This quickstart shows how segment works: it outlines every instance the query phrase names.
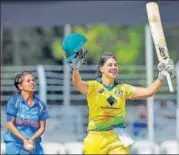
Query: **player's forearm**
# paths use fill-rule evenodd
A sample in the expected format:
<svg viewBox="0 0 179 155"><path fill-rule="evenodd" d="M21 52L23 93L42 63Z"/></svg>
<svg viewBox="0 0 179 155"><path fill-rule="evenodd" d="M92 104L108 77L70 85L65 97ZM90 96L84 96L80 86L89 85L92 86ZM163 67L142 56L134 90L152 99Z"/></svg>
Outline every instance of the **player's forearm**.
<svg viewBox="0 0 179 155"><path fill-rule="evenodd" d="M72 78L73 86L74 84L75 88L83 94L86 95L88 92L88 84L85 82L81 80L81 77L78 69L74 69L73 71Z"/></svg>
<svg viewBox="0 0 179 155"><path fill-rule="evenodd" d="M45 129L45 127L40 127L34 135L30 138L33 142L44 133Z"/></svg>
<svg viewBox="0 0 179 155"><path fill-rule="evenodd" d="M24 142L26 139L19 131L14 125L12 122L7 122L6 127L7 125L7 129L11 132L18 138Z"/></svg>
<svg viewBox="0 0 179 155"><path fill-rule="evenodd" d="M161 82L163 81L158 79L156 80L149 86L144 88L145 87L135 87L135 94L133 98L134 99L141 99L152 96L154 94L161 88L163 82Z"/></svg>
<svg viewBox="0 0 179 155"><path fill-rule="evenodd" d="M81 76L78 69L74 69L72 75L72 79L73 85L77 88L79 88L82 82L81 80Z"/></svg>
<svg viewBox="0 0 179 155"><path fill-rule="evenodd" d="M151 96L155 94L161 87L163 83L163 81L158 79L156 80L147 88L149 92L149 96Z"/></svg>

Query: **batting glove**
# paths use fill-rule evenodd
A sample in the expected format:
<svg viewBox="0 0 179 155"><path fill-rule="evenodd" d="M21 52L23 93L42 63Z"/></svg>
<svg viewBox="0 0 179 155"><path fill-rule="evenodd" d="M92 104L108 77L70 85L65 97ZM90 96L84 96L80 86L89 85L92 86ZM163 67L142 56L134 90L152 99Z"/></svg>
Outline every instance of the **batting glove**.
<svg viewBox="0 0 179 155"><path fill-rule="evenodd" d="M76 54L75 58L69 63L70 67L73 69L79 69L80 68L81 64L85 64L86 60L86 57L87 51L83 51L81 48Z"/></svg>
<svg viewBox="0 0 179 155"><path fill-rule="evenodd" d="M160 62L159 62L158 66L157 66L159 71L158 78L158 79L163 80L164 80L166 76L166 72L170 74L171 79L175 78L176 74L176 72L173 60L171 59L166 59L168 60L164 60Z"/></svg>

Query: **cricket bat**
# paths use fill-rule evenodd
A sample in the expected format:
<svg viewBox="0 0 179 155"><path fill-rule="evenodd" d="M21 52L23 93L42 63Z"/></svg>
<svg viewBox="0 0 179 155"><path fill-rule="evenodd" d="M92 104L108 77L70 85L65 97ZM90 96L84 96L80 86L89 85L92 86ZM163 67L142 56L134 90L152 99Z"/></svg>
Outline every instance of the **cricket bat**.
<svg viewBox="0 0 179 155"><path fill-rule="evenodd" d="M149 24L155 48L157 55L159 61L165 60L169 58L169 55L167 46L163 29L161 21L161 19L158 4L155 2L148 2L147 4L146 2L146 7L148 19ZM174 92L174 91L171 78L169 73L167 72L165 72L165 75L167 79L169 90L170 92Z"/></svg>

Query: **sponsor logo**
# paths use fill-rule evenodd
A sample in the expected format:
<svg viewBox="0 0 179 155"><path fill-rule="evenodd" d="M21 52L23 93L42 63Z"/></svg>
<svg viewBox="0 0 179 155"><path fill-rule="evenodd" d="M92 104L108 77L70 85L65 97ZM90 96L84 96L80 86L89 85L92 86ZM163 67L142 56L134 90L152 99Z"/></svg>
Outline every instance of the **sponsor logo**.
<svg viewBox="0 0 179 155"><path fill-rule="evenodd" d="M35 127L39 127L39 122L37 121L23 120L16 120L16 124L21 125L28 125L29 126L30 125Z"/></svg>
<svg viewBox="0 0 179 155"><path fill-rule="evenodd" d="M104 91L104 90L103 88L98 91L101 95Z"/></svg>
<svg viewBox="0 0 179 155"><path fill-rule="evenodd" d="M107 106L109 107L105 106L100 106L100 108L105 109L118 109L116 110L120 109L122 108L114 107L109 106L111 107Z"/></svg>
<svg viewBox="0 0 179 155"><path fill-rule="evenodd" d="M168 57L166 54L167 50L166 47L161 47L163 46L158 45L158 47L157 47L161 56L163 59L167 59Z"/></svg>

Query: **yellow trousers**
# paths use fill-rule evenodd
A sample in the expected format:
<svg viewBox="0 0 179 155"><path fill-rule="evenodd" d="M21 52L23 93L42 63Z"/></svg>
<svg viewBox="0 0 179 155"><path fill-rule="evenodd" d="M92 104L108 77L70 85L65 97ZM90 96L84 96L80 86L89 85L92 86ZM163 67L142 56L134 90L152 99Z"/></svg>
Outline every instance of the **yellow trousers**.
<svg viewBox="0 0 179 155"><path fill-rule="evenodd" d="M83 145L83 150L84 154L129 154L131 146L125 148L116 134L113 130L109 130L107 131L89 131L87 136L85 137Z"/></svg>

